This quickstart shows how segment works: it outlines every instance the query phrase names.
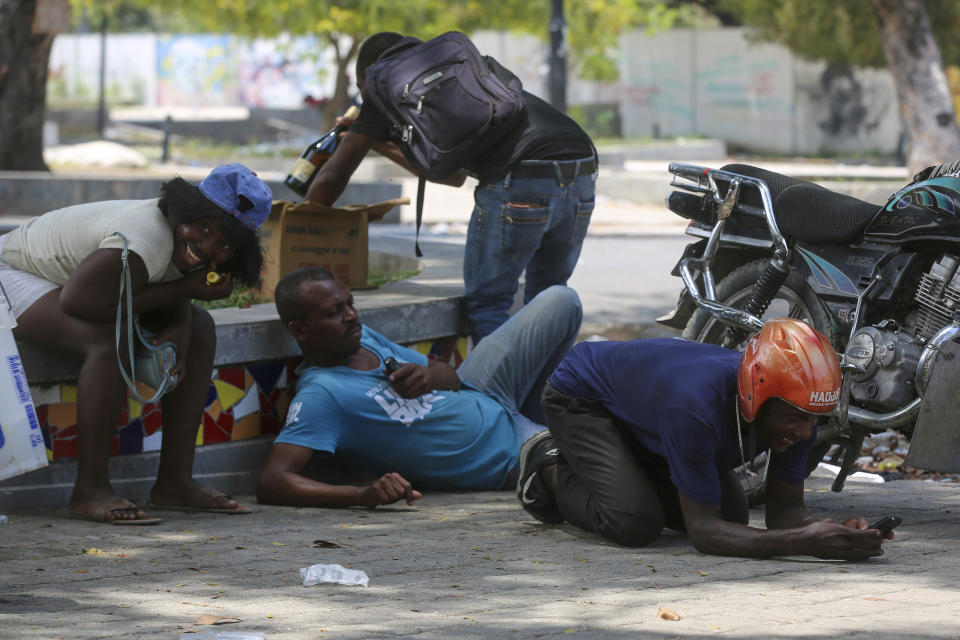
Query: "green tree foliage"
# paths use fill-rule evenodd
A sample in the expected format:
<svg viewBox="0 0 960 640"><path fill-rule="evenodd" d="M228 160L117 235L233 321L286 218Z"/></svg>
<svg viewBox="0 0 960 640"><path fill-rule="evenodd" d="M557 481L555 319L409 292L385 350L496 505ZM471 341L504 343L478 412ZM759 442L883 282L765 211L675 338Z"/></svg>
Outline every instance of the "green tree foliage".
<svg viewBox="0 0 960 640"><path fill-rule="evenodd" d="M711 6L737 17L743 24L753 28L758 39L781 42L798 55L811 59L825 59L829 62L848 65L881 67L886 65L881 32L873 5L865 0L780 0L774 3L767 0L711 0ZM945 64L960 64L960 44L956 36L960 29L960 3L955 0L925 0L925 5Z"/></svg>

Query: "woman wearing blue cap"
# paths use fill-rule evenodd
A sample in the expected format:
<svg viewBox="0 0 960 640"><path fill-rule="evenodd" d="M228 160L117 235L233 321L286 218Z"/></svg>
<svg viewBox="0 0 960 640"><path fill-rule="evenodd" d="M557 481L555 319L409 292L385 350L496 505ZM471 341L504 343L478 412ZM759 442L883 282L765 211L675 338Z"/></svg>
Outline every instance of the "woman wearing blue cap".
<svg viewBox="0 0 960 640"><path fill-rule="evenodd" d="M78 472L69 508L75 517L113 524L153 524L161 521L115 493L108 477L108 457L125 392L115 341L117 303L123 265L122 250L127 245L133 308L142 326L155 333L155 341L172 341L177 350L177 386L162 398L163 432L158 478L151 492L151 507L234 513L250 513L225 494L196 482L192 476L195 439L208 392L216 343L214 322L206 311L190 303L191 299L213 300L229 296L235 283L258 286L263 258L255 231L270 212L272 193L267 185L241 164L229 164L216 168L196 187L179 177L163 183L159 199L98 202L67 207L32 219L0 238L0 279L18 322L14 337L57 353L83 357L77 388Z"/></svg>

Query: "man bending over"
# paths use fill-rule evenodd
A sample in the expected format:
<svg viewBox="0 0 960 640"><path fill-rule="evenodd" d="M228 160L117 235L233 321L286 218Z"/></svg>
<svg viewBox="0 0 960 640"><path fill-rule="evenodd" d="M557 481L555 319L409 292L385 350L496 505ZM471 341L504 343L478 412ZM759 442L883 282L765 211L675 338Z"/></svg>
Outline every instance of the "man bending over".
<svg viewBox="0 0 960 640"><path fill-rule="evenodd" d="M543 523L569 522L626 546L642 546L656 540L664 527L688 533L694 547L701 553L748 557L808 555L824 558L859 560L882 554L883 535L858 516L841 523L814 518L804 507L803 488L809 447L815 439L817 419L837 407L842 378L837 357L825 336L800 321L783 318L768 321L742 354L717 346L673 339L580 343L570 352L547 383L543 398L548 430L535 435L524 446L517 494L525 510ZM747 498L733 470L766 448L766 530L750 527Z"/></svg>

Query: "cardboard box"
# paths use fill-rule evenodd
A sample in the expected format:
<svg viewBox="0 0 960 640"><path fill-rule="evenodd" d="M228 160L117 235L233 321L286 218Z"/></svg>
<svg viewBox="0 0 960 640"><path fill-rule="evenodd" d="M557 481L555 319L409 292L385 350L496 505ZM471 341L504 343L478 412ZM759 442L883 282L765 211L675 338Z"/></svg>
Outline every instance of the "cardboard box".
<svg viewBox="0 0 960 640"><path fill-rule="evenodd" d="M265 254L262 294L271 297L280 278L298 268L306 266L320 266L326 268L353 289L367 288L368 262L368 223L381 218L395 206L409 203L409 199L402 198L369 205L353 205L337 208L310 202L296 203L285 201L274 201L269 217L261 226L258 232Z"/></svg>

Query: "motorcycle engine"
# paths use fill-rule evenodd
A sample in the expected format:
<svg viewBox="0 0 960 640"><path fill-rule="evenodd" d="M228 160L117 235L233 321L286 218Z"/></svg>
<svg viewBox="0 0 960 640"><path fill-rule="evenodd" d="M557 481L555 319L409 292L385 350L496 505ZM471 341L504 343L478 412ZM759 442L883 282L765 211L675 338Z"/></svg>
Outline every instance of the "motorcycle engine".
<svg viewBox="0 0 960 640"><path fill-rule="evenodd" d="M917 337L927 340L952 321L953 312L960 307L960 275L957 271L960 261L957 257L945 253L938 262L932 266L929 272L923 274L915 296L919 310L916 323Z"/></svg>
<svg viewBox="0 0 960 640"><path fill-rule="evenodd" d="M917 396L914 378L923 344L899 329L893 321L884 321L877 325L860 329L852 337L845 350L846 361L859 367L863 370L851 373L851 398L859 405L876 411L893 411L912 401Z"/></svg>
<svg viewBox="0 0 960 640"><path fill-rule="evenodd" d="M915 296L917 312L911 323L915 336L903 330L892 320L885 320L873 326L860 329L852 337L845 350L846 361L859 367L863 370L851 374L851 397L859 405L875 410L892 412L916 398L915 379L916 369L924 344L951 321L955 310L960 309L960 258L945 253L921 278Z"/></svg>

